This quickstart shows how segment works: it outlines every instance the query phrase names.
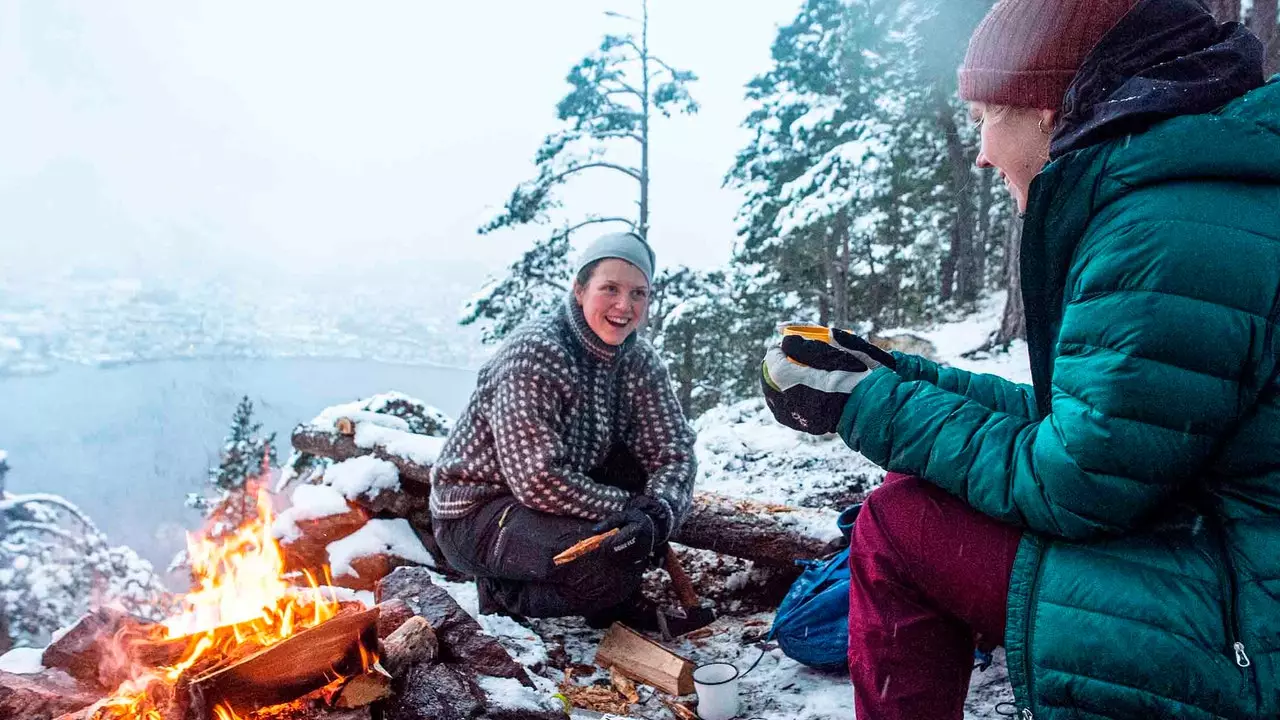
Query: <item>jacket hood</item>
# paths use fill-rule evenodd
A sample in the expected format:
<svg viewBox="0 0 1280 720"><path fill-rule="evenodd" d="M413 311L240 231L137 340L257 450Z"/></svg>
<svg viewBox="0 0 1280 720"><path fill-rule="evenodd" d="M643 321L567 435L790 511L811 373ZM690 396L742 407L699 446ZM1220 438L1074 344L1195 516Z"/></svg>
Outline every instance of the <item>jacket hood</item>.
<svg viewBox="0 0 1280 720"><path fill-rule="evenodd" d="M1263 47L1258 38L1238 23L1219 24L1199 0L1141 0L1089 53L1064 97L1060 120L1051 142L1051 159L1090 145L1143 130L1166 118L1211 112L1263 84Z"/></svg>

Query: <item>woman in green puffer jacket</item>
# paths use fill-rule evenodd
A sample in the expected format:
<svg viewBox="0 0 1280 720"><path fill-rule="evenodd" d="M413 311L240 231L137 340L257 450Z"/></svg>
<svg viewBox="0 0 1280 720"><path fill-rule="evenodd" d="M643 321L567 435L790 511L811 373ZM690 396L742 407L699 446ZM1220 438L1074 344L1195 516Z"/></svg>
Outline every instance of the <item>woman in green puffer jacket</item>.
<svg viewBox="0 0 1280 720"><path fill-rule="evenodd" d="M1280 382L1276 381L1280 300L1280 76L1263 85L1261 44L1237 23L1218 25L1199 0L1001 0L975 32L960 77L961 94L983 126L979 166L997 168L1024 214L1021 272L1033 386L941 367L916 356L880 353L853 335L834 331L834 345L788 337L764 361L766 396L779 421L814 433L835 430L856 450L897 475L865 503L853 539L850 656L858 719L960 717L973 642L1005 645L1019 715L1024 718L1280 718ZM983 604L993 593L1007 600L1001 628L983 627ZM995 572L985 563L1009 537L1017 551Z"/></svg>

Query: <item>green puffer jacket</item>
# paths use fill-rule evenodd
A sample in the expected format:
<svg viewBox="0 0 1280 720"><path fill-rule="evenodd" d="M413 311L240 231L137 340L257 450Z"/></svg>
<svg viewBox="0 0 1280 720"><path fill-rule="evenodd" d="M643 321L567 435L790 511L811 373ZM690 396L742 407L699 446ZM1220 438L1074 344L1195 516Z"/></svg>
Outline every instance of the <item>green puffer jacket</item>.
<svg viewBox="0 0 1280 720"><path fill-rule="evenodd" d="M1280 383L1276 379L1280 301L1280 77L1211 114L1188 115L1160 122L1145 132L1092 145L1057 158L1034 181L1024 228L1022 268L1034 389L900 355L897 371L880 368L854 390L839 431L850 446L889 470L923 476L988 515L1027 529L1011 575L1006 645L1016 700L1024 718L1280 718Z"/></svg>

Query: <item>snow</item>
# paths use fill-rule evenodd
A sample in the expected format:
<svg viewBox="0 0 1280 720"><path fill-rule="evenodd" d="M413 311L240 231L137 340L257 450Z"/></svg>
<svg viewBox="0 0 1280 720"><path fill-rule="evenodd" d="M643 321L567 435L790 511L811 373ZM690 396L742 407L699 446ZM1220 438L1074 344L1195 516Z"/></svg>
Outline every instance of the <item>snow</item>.
<svg viewBox="0 0 1280 720"><path fill-rule="evenodd" d="M357 422L354 442L358 448L369 449L380 446L388 453L403 458L419 465L434 465L445 442L445 438L420 435L363 420ZM384 415L376 415L376 417L399 419Z"/></svg>
<svg viewBox="0 0 1280 720"><path fill-rule="evenodd" d="M0 463L4 463L7 459L8 455L6 451L4 450L0 450Z"/></svg>
<svg viewBox="0 0 1280 720"><path fill-rule="evenodd" d="M0 671L17 674L35 674L44 670L42 663L43 648L22 647L11 650L0 657Z"/></svg>
<svg viewBox="0 0 1280 720"><path fill-rule="evenodd" d="M405 518L371 520L358 531L329 545L327 549L332 573L336 578L345 575L359 577L358 573L352 566L353 561L361 557L381 554L404 559L423 566L434 567L434 560L422 544Z"/></svg>
<svg viewBox="0 0 1280 720"><path fill-rule="evenodd" d="M371 456L365 455L334 464L325 470L322 482L340 493L347 498L354 500L363 496L371 498L384 490L398 490L400 486L399 481L399 473L394 463Z"/></svg>
<svg viewBox="0 0 1280 720"><path fill-rule="evenodd" d="M304 484L296 487L291 496L291 506L276 517L271 529L272 536L286 542L294 542L302 536L302 532L297 523L304 520L311 520L344 513L350 509L347 501L339 491L329 486Z"/></svg>
<svg viewBox="0 0 1280 720"><path fill-rule="evenodd" d="M490 707L496 710L511 712L516 711L538 712L543 711L563 711L564 707L560 701L534 689L526 687L517 680L509 678L498 678L486 676L477 677L477 683L488 698Z"/></svg>

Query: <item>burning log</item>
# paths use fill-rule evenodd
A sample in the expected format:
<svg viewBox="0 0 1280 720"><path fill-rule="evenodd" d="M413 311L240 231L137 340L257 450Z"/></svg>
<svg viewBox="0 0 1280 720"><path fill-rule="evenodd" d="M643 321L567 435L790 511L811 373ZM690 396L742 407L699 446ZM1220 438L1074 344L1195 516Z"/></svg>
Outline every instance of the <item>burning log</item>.
<svg viewBox="0 0 1280 720"><path fill-rule="evenodd" d="M376 629L378 608L367 611L337 616L319 625L302 631L246 657L193 678L190 682L192 691L203 697L209 707L224 705L238 712L256 710L291 701L325 686L335 679L335 675L355 675L363 672L372 661L372 655L377 646Z"/></svg>
<svg viewBox="0 0 1280 720"><path fill-rule="evenodd" d="M392 695L392 678L383 671L375 669L349 679L331 692L326 699L329 706L341 709L350 709L363 707L385 699Z"/></svg>
<svg viewBox="0 0 1280 720"><path fill-rule="evenodd" d="M103 608L82 616L71 629L47 647L42 656L42 666L63 670L76 679L108 689L115 687L122 678L114 677L111 672L111 666L115 664L109 660L112 650L113 640L124 635L135 636L148 634L141 621L120 610Z"/></svg>

